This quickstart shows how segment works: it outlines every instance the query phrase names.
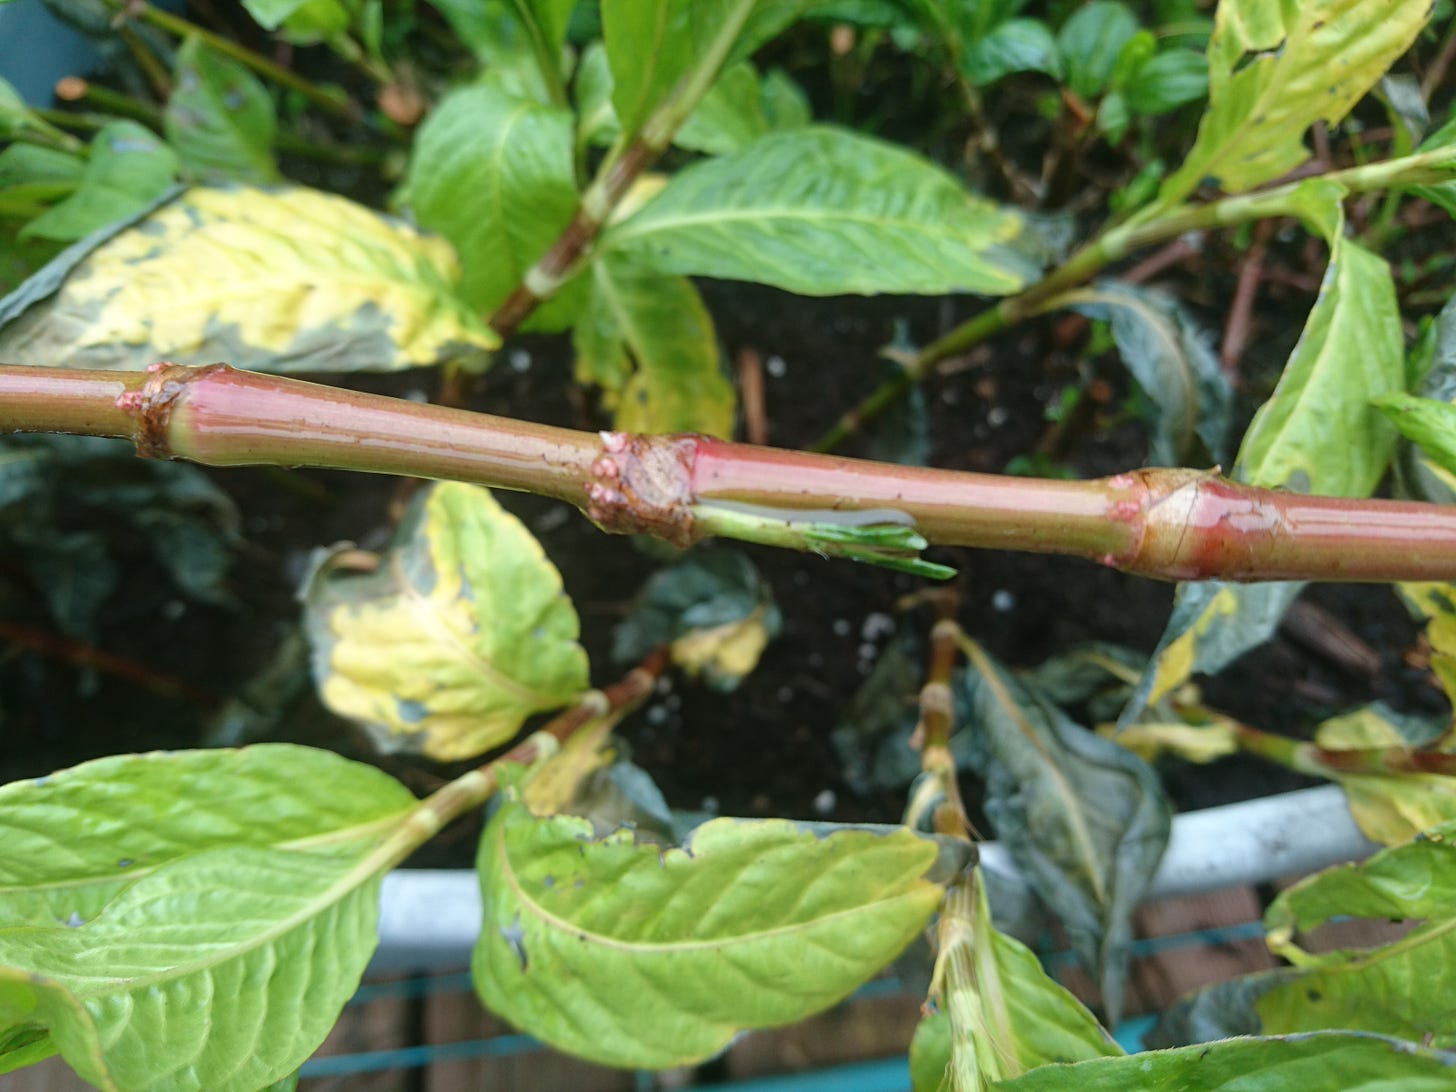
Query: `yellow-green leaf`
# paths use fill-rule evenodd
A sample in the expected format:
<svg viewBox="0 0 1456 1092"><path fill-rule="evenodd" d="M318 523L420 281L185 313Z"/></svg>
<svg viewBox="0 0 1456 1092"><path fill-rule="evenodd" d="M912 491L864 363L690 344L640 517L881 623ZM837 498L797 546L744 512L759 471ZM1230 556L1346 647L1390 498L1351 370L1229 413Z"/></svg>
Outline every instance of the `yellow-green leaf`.
<svg viewBox="0 0 1456 1092"><path fill-rule="evenodd" d="M686 277L644 273L611 259L596 260L590 272L590 298L575 331L578 380L601 384L614 411L617 429L636 432L695 431L726 438L731 435L734 416L734 391L723 374L711 317L698 291Z"/></svg>
<svg viewBox="0 0 1456 1092"><path fill-rule="evenodd" d="M160 359L197 365L219 361L258 371L379 371L433 364L492 348L498 340L453 293L460 266L448 243L341 197L302 187L265 188L194 187L83 254L68 251L0 305L0 358L86 368L140 369Z"/></svg>
<svg viewBox="0 0 1456 1092"><path fill-rule="evenodd" d="M363 722L384 749L418 751L436 759L470 758L513 737L530 714L562 707L588 688L587 655L577 643L579 623L556 570L529 532L484 489L459 483L439 483L420 496L392 548L379 559L376 572L349 576L326 567L307 589L309 635L314 647L315 676L324 702L337 713Z"/></svg>
<svg viewBox="0 0 1456 1092"><path fill-rule="evenodd" d="M1412 611L1426 620L1426 635L1432 649L1431 668L1441 682L1449 701L1456 707L1456 585L1436 582L1408 582L1397 585L1398 591Z"/></svg>
<svg viewBox="0 0 1456 1092"><path fill-rule="evenodd" d="M1226 192L1242 192L1283 175L1309 157L1301 138L1316 120L1338 123L1410 45L1430 17L1429 3L1385 0L1220 0L1215 17L1215 29L1209 44L1209 103L1194 147L1163 188L1164 201L1179 201L1209 177Z"/></svg>
<svg viewBox="0 0 1456 1092"><path fill-rule="evenodd" d="M683 848L666 848L625 828L598 838L589 820L565 815L535 818L520 804L507 803L483 832L478 863L484 898L484 923L471 965L477 988L488 1007L543 1042L604 1064L656 1068L690 1064L712 1056L742 1030L787 1024L836 1003L891 960L921 931L941 901L944 883L965 867L968 845L922 838L906 829L810 828L783 820L716 819L695 829Z"/></svg>
<svg viewBox="0 0 1456 1092"><path fill-rule="evenodd" d="M1340 772L1337 757L1339 750L1406 748L1414 743L1380 706L1368 706L1323 722L1316 731L1315 744L1333 751L1327 775L1336 779L1345 792L1351 814L1366 837L1385 845L1398 845L1439 824L1456 820L1456 778L1439 773L1393 770L1388 773Z"/></svg>

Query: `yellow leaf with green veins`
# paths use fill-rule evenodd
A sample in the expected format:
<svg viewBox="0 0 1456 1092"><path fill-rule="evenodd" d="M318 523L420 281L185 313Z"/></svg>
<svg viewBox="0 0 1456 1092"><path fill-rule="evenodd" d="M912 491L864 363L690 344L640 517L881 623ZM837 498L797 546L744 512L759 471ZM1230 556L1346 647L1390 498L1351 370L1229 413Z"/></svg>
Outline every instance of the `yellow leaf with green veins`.
<svg viewBox="0 0 1456 1092"><path fill-rule="evenodd" d="M494 348L499 340L455 294L460 265L449 243L344 198L303 187L236 187L193 187L79 256L68 252L0 305L0 357L87 368L140 369L162 358L194 365L224 360L238 367L267 372L380 371L434 364Z"/></svg>
<svg viewBox="0 0 1456 1092"><path fill-rule="evenodd" d="M570 704L588 688L588 658L578 643L579 621L570 600L563 594L560 576L529 532L484 489L460 483L438 483L418 498L396 541L370 573L352 576L325 567L306 588L307 626L314 649L314 672L323 701L335 712L363 723L383 749L414 751L438 760L468 759L515 736L528 716Z"/></svg>

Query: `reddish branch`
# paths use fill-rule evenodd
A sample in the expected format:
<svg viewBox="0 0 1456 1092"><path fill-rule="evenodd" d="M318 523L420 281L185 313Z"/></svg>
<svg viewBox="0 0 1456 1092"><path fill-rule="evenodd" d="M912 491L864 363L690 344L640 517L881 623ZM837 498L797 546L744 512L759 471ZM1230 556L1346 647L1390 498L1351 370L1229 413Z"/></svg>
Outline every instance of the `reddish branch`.
<svg viewBox="0 0 1456 1092"><path fill-rule="evenodd" d="M702 536L698 516L724 502L781 520L852 525L855 513L885 513L887 522L909 521L929 543L1076 555L1145 576L1168 579L1388 581L1456 579L1456 508L1403 502L1312 497L1248 487L1203 471L1140 470L1088 482L1018 478L904 466L731 443L692 434L662 436L580 432L239 371L220 364L194 369L164 363L143 374L0 366L0 430L73 432L129 438L143 456L181 458L210 465L269 464L324 467L457 480L541 494L573 503L608 532L653 534L684 546Z"/></svg>

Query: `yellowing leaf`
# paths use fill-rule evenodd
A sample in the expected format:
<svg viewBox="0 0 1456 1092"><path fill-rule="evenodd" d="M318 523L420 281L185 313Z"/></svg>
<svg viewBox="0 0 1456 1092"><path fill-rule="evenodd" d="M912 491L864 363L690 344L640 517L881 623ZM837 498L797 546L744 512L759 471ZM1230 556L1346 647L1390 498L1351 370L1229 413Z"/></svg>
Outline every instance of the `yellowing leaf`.
<svg viewBox="0 0 1456 1092"><path fill-rule="evenodd" d="M459 483L440 483L424 493L375 573L349 576L324 571L307 590L315 675L324 702L337 713L362 721L383 749L420 751L436 760L470 758L513 737L530 714L565 706L588 688L588 659L576 641L580 625L570 601L562 594L560 575L522 524L499 506L487 490Z"/></svg>
<svg viewBox="0 0 1456 1092"><path fill-rule="evenodd" d="M1309 158L1301 138L1314 121L1339 122L1409 46L1429 18L1430 4L1393 0L1222 0L1217 7L1214 33L1209 44L1209 103L1196 142L1181 168L1163 184L1164 200L1181 200L1205 178L1213 178L1225 192L1241 192L1277 178Z"/></svg>
<svg viewBox="0 0 1456 1092"><path fill-rule="evenodd" d="M761 605L745 618L707 629L696 630L673 642L670 653L673 661L691 675L705 674L710 678L721 677L737 682L753 670L769 640L771 634L764 621L768 607Z"/></svg>
<svg viewBox="0 0 1456 1092"><path fill-rule="evenodd" d="M305 188L195 187L79 256L68 251L35 277L33 283L0 303L0 357L88 368L139 369L162 358L195 365L220 361L258 371L378 371L432 364L494 347L498 339L453 293L460 266L448 243L340 197Z"/></svg>
<svg viewBox="0 0 1456 1092"><path fill-rule="evenodd" d="M1431 582L1422 583L1408 582L1397 586L1400 593L1412 610L1426 619L1426 634L1432 649L1431 668L1441 682L1449 700L1456 706L1456 585Z"/></svg>

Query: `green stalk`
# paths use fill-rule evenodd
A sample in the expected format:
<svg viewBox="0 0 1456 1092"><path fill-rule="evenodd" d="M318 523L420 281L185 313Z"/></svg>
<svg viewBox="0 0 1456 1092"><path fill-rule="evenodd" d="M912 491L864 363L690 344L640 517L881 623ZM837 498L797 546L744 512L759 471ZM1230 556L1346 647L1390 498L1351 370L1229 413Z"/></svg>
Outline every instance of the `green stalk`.
<svg viewBox="0 0 1456 1092"><path fill-rule="evenodd" d="M264 464L324 467L467 481L569 501L609 533L650 533L683 547L713 533L736 533L725 511L760 528L777 523L787 528L779 544L878 561L877 552L904 562L912 534L927 543L1075 555L1132 573L1168 580L1456 580L1456 508L1419 503L1306 496L1254 488L1195 470L1140 470L1090 482L1019 478L903 466L731 443L693 434L662 436L581 432L244 372L220 364L195 369L162 363L141 374L0 365L0 431L58 431L129 438L143 456L184 458L210 465Z"/></svg>
<svg viewBox="0 0 1456 1092"><path fill-rule="evenodd" d="M1303 179L1259 192L1229 196L1203 205L1168 208L1156 204L1103 231L1042 280L975 316L920 351L905 369L881 384L819 439L811 450L829 452L928 376L934 366L1027 319L1057 308L1068 290L1078 288L1113 263L1123 260L1137 250L1191 232L1234 226L1266 218L1299 215L1299 188L1311 180ZM1456 159L1450 149L1443 149L1327 173L1319 177L1353 194L1448 181L1456 171Z"/></svg>
<svg viewBox="0 0 1456 1092"><path fill-rule="evenodd" d="M540 303L553 294L575 274L591 249L592 244L632 184L670 145L674 136L715 81L757 0L738 0L700 61L647 117L637 134L624 133L609 153L581 197L574 217L551 247L527 272L520 284L489 319L489 325L503 338L510 335Z"/></svg>

